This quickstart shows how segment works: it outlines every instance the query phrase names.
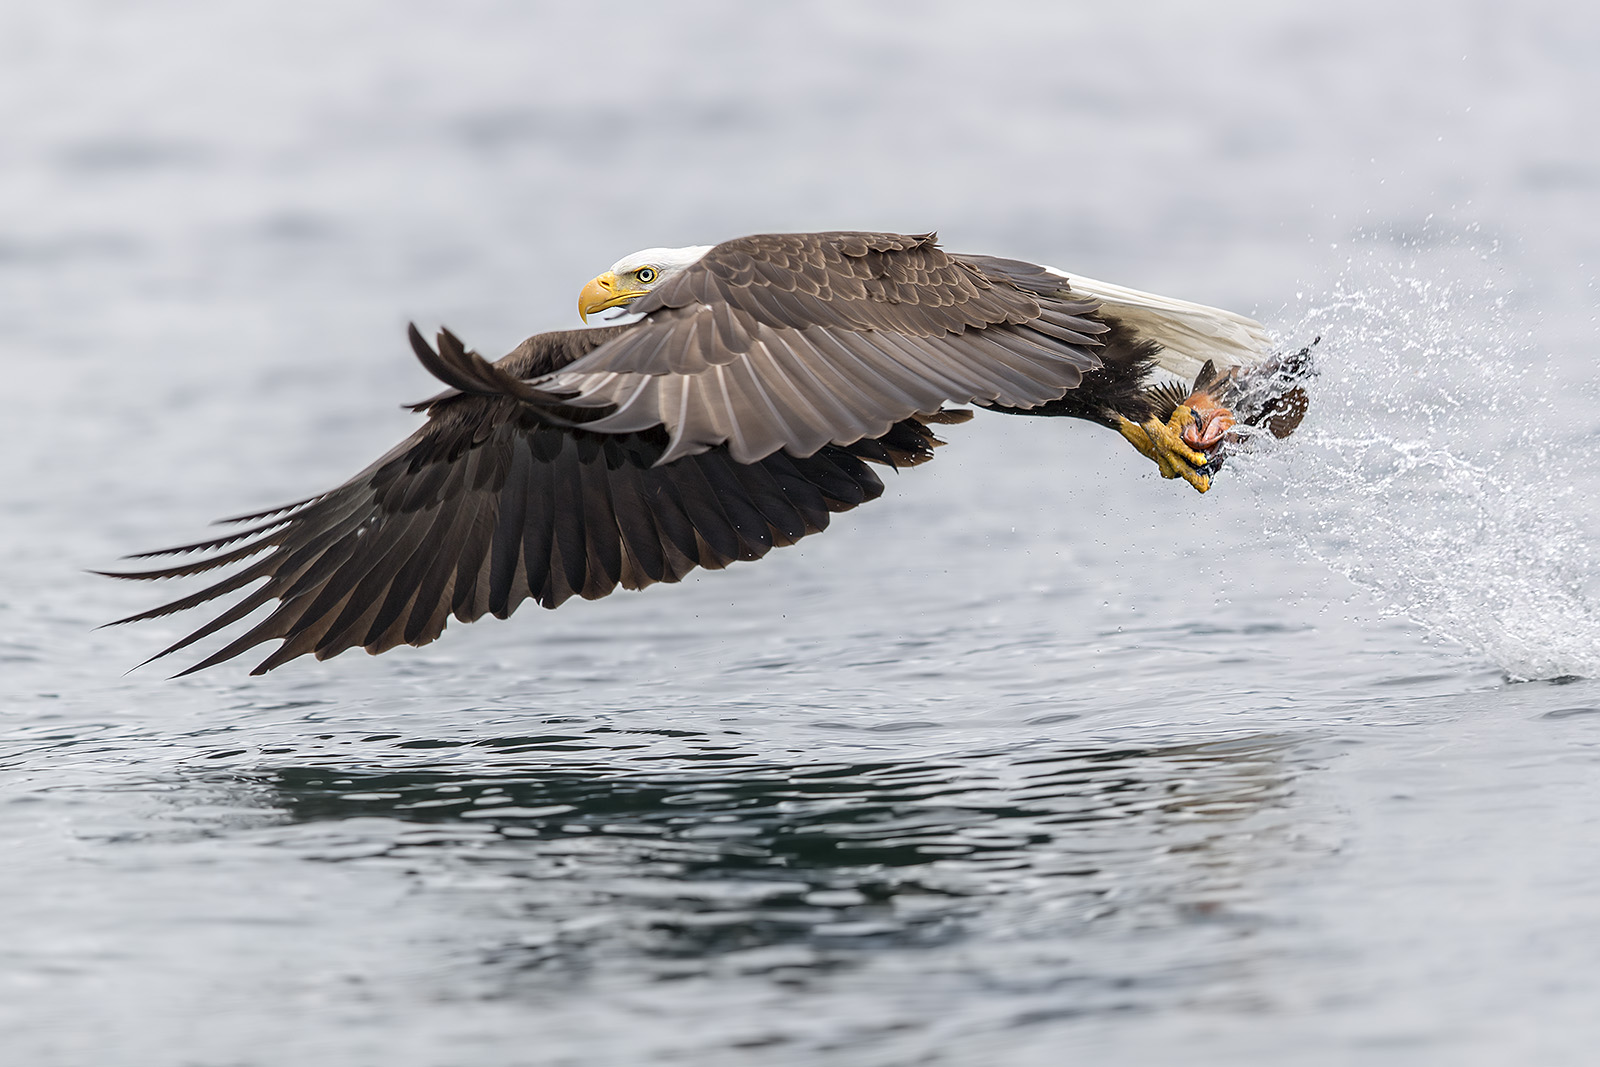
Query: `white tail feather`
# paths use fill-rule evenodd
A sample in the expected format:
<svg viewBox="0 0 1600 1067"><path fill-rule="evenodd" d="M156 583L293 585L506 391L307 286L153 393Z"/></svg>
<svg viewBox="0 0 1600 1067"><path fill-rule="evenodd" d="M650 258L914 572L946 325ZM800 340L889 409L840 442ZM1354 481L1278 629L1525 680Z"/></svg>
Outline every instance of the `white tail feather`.
<svg viewBox="0 0 1600 1067"><path fill-rule="evenodd" d="M1051 268L1046 269L1069 280L1071 291L1101 300L1103 310L1135 330L1141 339L1155 340L1163 348L1156 358L1159 366L1192 383L1208 359L1220 370L1257 365L1273 352L1274 342L1262 324L1236 313L1188 301L1148 293Z"/></svg>

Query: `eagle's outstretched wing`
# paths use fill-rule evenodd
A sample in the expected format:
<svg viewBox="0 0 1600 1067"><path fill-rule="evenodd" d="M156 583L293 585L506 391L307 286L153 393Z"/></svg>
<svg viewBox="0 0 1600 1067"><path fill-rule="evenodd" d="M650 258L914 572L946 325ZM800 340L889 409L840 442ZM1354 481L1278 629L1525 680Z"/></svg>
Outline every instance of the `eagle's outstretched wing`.
<svg viewBox="0 0 1600 1067"><path fill-rule="evenodd" d="M991 403L1025 409L1062 397L1102 362L1096 350L1108 326L1088 316L1098 305L1069 292L1065 278L1033 291L987 275L967 260L939 249L932 234L813 233L761 235L724 242L629 308L645 317L594 351L538 384L543 388L574 394L571 403L605 408L593 430L615 433L662 425L670 436L665 462L722 444L736 461L751 464L781 449L805 456L822 447L880 435L901 419L938 410L942 403Z"/></svg>
<svg viewBox="0 0 1600 1067"><path fill-rule="evenodd" d="M492 367L443 332L436 353L412 328L413 344L424 363L455 388L428 403L429 423L343 486L288 507L239 518L243 528L209 541L143 554L138 559L200 552L202 558L148 571L104 572L125 579L183 577L238 563L240 569L209 587L118 622L138 621L199 606L260 582L227 610L157 655L174 653L277 600L276 609L237 638L184 673L222 662L274 638L285 642L255 669L258 674L308 652L322 659L358 645L375 654L402 643L424 644L439 636L451 615L466 623L489 613L504 618L527 598L552 608L574 595L592 599L623 588L678 581L694 567L721 568L736 560L751 560L827 527L830 515L880 496L884 486L865 461L907 466L925 460L938 442L925 423L967 417L964 412L901 420L879 437L798 456L778 451L753 464L740 464L721 446L662 465L668 435L658 427L612 434L548 423L539 411L545 397L492 392ZM513 372L549 356L549 349L574 338L559 333L532 339L510 357Z"/></svg>

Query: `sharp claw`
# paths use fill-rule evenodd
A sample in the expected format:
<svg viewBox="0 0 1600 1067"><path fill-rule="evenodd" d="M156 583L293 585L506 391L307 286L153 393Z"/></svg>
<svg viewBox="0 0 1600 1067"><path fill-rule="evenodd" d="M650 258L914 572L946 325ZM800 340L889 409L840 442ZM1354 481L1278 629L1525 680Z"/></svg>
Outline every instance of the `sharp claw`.
<svg viewBox="0 0 1600 1067"><path fill-rule="evenodd" d="M1219 404L1207 393L1197 390L1181 404L1168 424L1179 444L1173 450L1194 469L1194 478L1187 478L1201 492L1208 491L1210 477L1223 468L1223 445L1235 421L1232 412Z"/></svg>
<svg viewBox="0 0 1600 1067"><path fill-rule="evenodd" d="M1155 462L1162 477L1169 479L1183 478L1203 494L1210 488L1210 475L1220 468L1220 453L1214 456L1203 450L1192 447L1185 437L1191 417L1203 433L1210 413L1180 408L1166 423L1153 418L1141 426L1123 418L1118 425L1119 432L1141 453Z"/></svg>

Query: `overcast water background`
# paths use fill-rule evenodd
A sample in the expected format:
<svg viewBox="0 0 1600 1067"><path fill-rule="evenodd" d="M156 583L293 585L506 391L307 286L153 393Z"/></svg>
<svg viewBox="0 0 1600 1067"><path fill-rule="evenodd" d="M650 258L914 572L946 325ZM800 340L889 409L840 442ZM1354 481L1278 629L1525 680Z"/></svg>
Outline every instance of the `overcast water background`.
<svg viewBox="0 0 1600 1067"><path fill-rule="evenodd" d="M1594 554L1600 495L1595 266L1600 256L1600 14L1576 4L1415 3L623 5L380 2L119 4L66 1L0 7L0 923L0 1059L18 1065L290 1065L1316 1063L1592 1064L1600 1033L1600 637ZM452 629L432 647L295 664L256 680L242 661L174 682L160 665L124 673L198 620L95 630L166 592L86 574L128 552L196 539L211 519L302 497L351 475L417 423L400 405L436 389L405 349L404 323L447 324L486 354L574 320L577 288L626 252L766 230L939 228L947 247L1027 258L1257 314L1289 345L1323 338L1314 410L1290 448L1237 461L1202 498L1090 425L988 417L947 429L950 448L802 546L672 586Z"/></svg>

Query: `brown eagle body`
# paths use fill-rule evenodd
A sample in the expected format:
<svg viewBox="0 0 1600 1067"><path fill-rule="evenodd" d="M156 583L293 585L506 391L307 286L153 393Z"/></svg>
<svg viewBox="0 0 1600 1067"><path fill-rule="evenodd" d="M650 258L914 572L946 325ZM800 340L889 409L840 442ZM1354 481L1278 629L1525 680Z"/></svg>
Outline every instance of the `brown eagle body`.
<svg viewBox="0 0 1600 1067"><path fill-rule="evenodd" d="M218 538L132 558L201 553L197 560L116 578L181 578L237 563L234 573L198 592L120 621L137 621L192 608L259 583L221 614L152 658L178 651L276 601L273 612L183 674L219 663L273 638L284 642L254 670L258 674L308 652L322 659L358 645L371 653L436 639L449 620L508 615L527 598L552 609L575 594L589 599L759 557L827 527L830 515L878 497L885 488L870 464L898 467L921 464L940 443L928 427L971 417L942 405L969 403L1011 413L1075 416L1117 428L1170 477L1181 476L1203 491L1220 462L1224 431L1235 422L1298 421L1305 395L1297 389L1272 391L1250 411L1229 411L1217 401L1263 395L1262 375L1285 375L1255 323L1225 312L1077 279L1031 263L943 252L932 235L822 233L755 236L729 241L675 264L667 249L661 263L603 275L604 307L622 307L643 317L628 324L536 335L492 364L442 330L436 351L411 327L411 344L424 366L451 389L421 404L428 423L343 486L292 505L232 520L242 528ZM1206 356L1200 381L1157 383L1168 348L1191 368Z"/></svg>

